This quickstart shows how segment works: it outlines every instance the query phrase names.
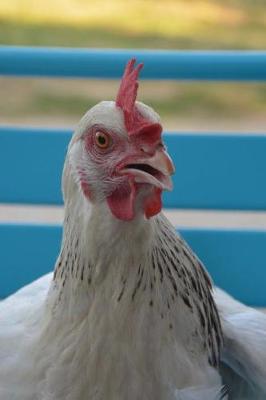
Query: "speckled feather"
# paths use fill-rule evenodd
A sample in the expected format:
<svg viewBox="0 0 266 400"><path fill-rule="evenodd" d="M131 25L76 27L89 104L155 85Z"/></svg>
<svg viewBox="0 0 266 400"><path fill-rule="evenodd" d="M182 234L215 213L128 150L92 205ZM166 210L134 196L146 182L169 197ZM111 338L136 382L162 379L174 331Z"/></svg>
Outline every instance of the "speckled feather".
<svg viewBox="0 0 266 400"><path fill-rule="evenodd" d="M222 344L222 336L219 316L211 294L212 288L210 279L205 269L200 261L180 236L178 236L168 220L162 214L153 220L156 233L151 248L147 248L146 265L140 263L138 267L134 269L134 276L131 281L127 270L120 278L120 285L116 294L118 302L123 302L123 298L128 297L134 302L145 292L150 307L157 307L158 316L162 319L167 315L171 315L172 311L181 306L197 321L197 326L192 334L202 340L202 347L207 350L208 358L210 365L217 367L220 359L220 348ZM74 252L65 242L57 263L53 277L56 282L60 281L61 291L62 292L67 278L85 280L89 286L94 283L94 275L93 260L81 261L78 246L78 239L72 238L70 234L68 238L76 243ZM173 321L169 318L169 329L173 329ZM163 293L160 305L156 296Z"/></svg>
<svg viewBox="0 0 266 400"><path fill-rule="evenodd" d="M221 337L221 333L216 310L212 303L209 280L201 265L163 215L145 222L141 219L125 224L114 219L103 205L86 211L87 218L75 212L69 215L67 206L62 248L46 302L39 305L38 316L39 325L35 323L27 327L29 333L34 331L34 335L19 350L19 357L24 360L22 377L17 373L18 365L16 356L4 373L0 368L0 383L5 376L5 383L0 389L7 400L40 400L135 399L201 399L200 395L190 398L191 392L179 392L182 388L200 387L200 391L221 385L216 367ZM108 229L96 229L104 215L106 222L111 224ZM81 196L76 208L81 209L88 206ZM201 312L197 304L203 296ZM37 380L33 386L30 379Z"/></svg>

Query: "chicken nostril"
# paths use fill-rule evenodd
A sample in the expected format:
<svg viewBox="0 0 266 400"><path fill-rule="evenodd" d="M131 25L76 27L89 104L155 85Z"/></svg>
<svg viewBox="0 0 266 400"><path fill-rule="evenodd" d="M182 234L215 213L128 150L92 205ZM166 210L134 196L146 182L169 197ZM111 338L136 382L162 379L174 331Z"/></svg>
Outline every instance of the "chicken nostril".
<svg viewBox="0 0 266 400"><path fill-rule="evenodd" d="M153 156L155 151L155 150L150 147L152 146L147 146L143 145L141 146L140 147L140 151L146 155L149 156Z"/></svg>

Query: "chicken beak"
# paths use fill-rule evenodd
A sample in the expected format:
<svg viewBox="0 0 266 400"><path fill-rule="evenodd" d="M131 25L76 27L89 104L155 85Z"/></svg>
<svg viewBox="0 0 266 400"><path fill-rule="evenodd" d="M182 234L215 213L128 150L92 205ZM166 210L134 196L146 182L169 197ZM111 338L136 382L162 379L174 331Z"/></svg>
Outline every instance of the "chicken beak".
<svg viewBox="0 0 266 400"><path fill-rule="evenodd" d="M170 177L175 171L174 165L169 155L164 148L161 148L156 150L152 156L147 156L135 157L125 164L121 170L121 173L130 175L134 177L135 182L140 183L147 183L159 188L163 190L172 190L172 181Z"/></svg>
<svg viewBox="0 0 266 400"><path fill-rule="evenodd" d="M146 163L152 167L159 171L166 176L170 176L174 174L175 170L175 168L172 160L168 153L163 149L160 149L155 152L154 156L153 156L146 160Z"/></svg>

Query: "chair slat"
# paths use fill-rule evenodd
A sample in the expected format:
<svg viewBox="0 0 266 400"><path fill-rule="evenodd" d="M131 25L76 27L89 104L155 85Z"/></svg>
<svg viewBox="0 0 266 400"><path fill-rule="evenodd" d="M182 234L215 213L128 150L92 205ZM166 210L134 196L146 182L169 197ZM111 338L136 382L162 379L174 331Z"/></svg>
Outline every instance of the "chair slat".
<svg viewBox="0 0 266 400"><path fill-rule="evenodd" d="M255 81L266 80L266 51L156 51L140 50L76 49L0 46L0 75L55 77L99 78L103 79L120 78L125 64L130 58L135 57L140 62L145 62L145 68L141 74L141 79L171 79L194 80L216 80Z"/></svg>
<svg viewBox="0 0 266 400"><path fill-rule="evenodd" d="M181 133L177 134L165 134L165 140L176 167L173 192L164 194L164 207L195 209L254 210L266 210L266 164L265 160L266 148L266 136L260 135L237 135ZM72 132L64 130L56 130L0 127L0 202L48 204L61 204L61 176L66 149Z"/></svg>
<svg viewBox="0 0 266 400"><path fill-rule="evenodd" d="M4 298L14 292L18 289L29 283L48 272L52 271L60 248L61 230L61 226L41 225L32 225L0 224L0 241L1 245L0 258L0 298Z"/></svg>
<svg viewBox="0 0 266 400"><path fill-rule="evenodd" d="M62 204L61 187L61 177L67 146L71 136L71 131L41 129L27 128L20 128L0 127L0 202L5 203L53 204Z"/></svg>
<svg viewBox="0 0 266 400"><path fill-rule="evenodd" d="M246 303L257 306L266 306L266 293L265 289L266 275L265 249L266 245L266 231L211 230L193 229L180 229L182 234L205 264L215 283ZM61 235L61 226L21 225L6 225L0 225L0 241L1 245L0 260L0 297L5 297L21 287L53 269L60 245Z"/></svg>
<svg viewBox="0 0 266 400"><path fill-rule="evenodd" d="M265 256L266 242L266 230L243 230L209 229L182 229L181 233L188 242L207 268L215 284L224 289L244 303L260 307L266 307L266 292L265 288L266 280L266 260Z"/></svg>
<svg viewBox="0 0 266 400"><path fill-rule="evenodd" d="M266 164L266 136L246 135L225 135L221 134L209 135L181 134L177 135L167 135L166 142L175 164L176 170L174 177L174 192L166 194L164 198L166 207L232 210L266 210Z"/></svg>

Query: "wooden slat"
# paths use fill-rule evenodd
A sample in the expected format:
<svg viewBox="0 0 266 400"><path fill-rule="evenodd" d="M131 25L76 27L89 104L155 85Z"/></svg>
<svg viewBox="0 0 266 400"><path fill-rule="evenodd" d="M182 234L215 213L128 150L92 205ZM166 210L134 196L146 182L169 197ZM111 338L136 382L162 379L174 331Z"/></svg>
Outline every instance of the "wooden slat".
<svg viewBox="0 0 266 400"><path fill-rule="evenodd" d="M227 135L219 134L211 135L180 134L166 136L166 142L175 164L176 170L174 178L174 191L165 195L165 206L170 207L205 209L217 209L226 210L230 209L249 210L266 210L266 164L265 160L266 154L266 136L246 135Z"/></svg>
<svg viewBox="0 0 266 400"><path fill-rule="evenodd" d="M186 229L182 229L181 233L186 239L207 267L215 283L246 303L257 306L266 306L266 293L265 289L266 279L266 263L265 259L266 237L266 231L241 231ZM23 225L0 225L0 241L1 245L0 260L0 297L4 297L37 278L43 274L52 270L59 250L61 237L61 227L57 226Z"/></svg>
<svg viewBox="0 0 266 400"><path fill-rule="evenodd" d="M11 203L48 204L62 204L61 187L61 177L67 146L71 136L70 131L44 129L0 127L0 202Z"/></svg>
<svg viewBox="0 0 266 400"><path fill-rule="evenodd" d="M57 255L60 249L61 231L61 227L48 225L24 225L0 224L0 279L0 298L3 298L11 294L18 289L31 282L46 273L53 270Z"/></svg>
<svg viewBox="0 0 266 400"><path fill-rule="evenodd" d="M248 304L261 307L266 307L266 292L265 288L266 282L266 260L265 256L266 242L266 230L236 230L216 229L182 229L181 232L184 237L192 247L195 252L201 259L206 266L212 277L216 285L226 290L240 300Z"/></svg>
<svg viewBox="0 0 266 400"><path fill-rule="evenodd" d="M266 164L265 160L266 148L266 136L226 134L218 133L214 135L185 133L165 134L165 140L176 167L176 172L174 178L174 191L164 195L164 206L174 208L208 209L219 209L266 210ZM61 176L66 149L71 135L71 131L59 130L1 127L0 132L0 202L50 204L58 204L62 203L61 194Z"/></svg>
<svg viewBox="0 0 266 400"><path fill-rule="evenodd" d="M121 78L125 63L134 56L140 62L145 62L145 68L141 74L141 79L172 79L195 80L235 80L239 81L246 80L252 81L266 80L266 51L156 51L138 50L78 49L0 46L0 75L52 77L107 78Z"/></svg>

